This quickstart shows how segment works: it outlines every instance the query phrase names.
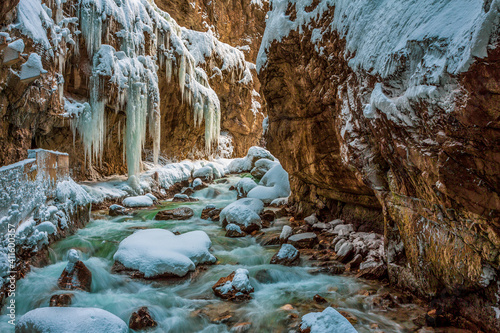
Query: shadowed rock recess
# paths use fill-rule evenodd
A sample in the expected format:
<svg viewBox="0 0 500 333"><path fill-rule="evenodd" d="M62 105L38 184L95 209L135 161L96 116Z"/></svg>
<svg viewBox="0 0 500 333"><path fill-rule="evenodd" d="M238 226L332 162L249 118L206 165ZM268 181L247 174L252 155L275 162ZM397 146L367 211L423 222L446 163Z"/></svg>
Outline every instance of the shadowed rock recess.
<svg viewBox="0 0 500 333"><path fill-rule="evenodd" d="M467 4L450 1L376 1L311 1L297 2L292 0L272 4L257 64L263 94L268 106L269 124L267 135L268 148L279 160L290 175L292 191L291 201L304 216L314 211L348 220L385 233L385 249L391 282L425 297L441 300L486 331L498 331L500 326L493 306L498 306L498 279L500 259L500 134L500 63L499 26L500 8L497 0Z"/></svg>

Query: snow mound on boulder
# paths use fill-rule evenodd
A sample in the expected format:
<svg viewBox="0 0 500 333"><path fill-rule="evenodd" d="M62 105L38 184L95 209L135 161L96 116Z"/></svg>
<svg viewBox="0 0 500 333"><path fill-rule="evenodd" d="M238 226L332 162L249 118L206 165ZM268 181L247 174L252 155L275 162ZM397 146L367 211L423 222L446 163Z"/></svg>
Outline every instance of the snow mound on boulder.
<svg viewBox="0 0 500 333"><path fill-rule="evenodd" d="M32 310L27 313L20 318L16 326L16 332L25 333L64 333L68 332L77 333L100 333L102 332L125 333L129 332L128 327L124 321L115 315L107 311L97 308L59 307L45 307Z"/></svg>
<svg viewBox="0 0 500 333"><path fill-rule="evenodd" d="M262 201L258 199L250 198L245 198L236 201L232 203L223 209L220 214L220 220L225 226L225 223L233 223L240 226L244 230L248 227L253 224L258 224L260 227L261 221L259 214L263 211L264 205Z"/></svg>
<svg viewBox="0 0 500 333"><path fill-rule="evenodd" d="M153 201L150 197L146 195L141 195L143 196L137 196L125 198L122 203L125 207L148 207L153 205Z"/></svg>
<svg viewBox="0 0 500 333"><path fill-rule="evenodd" d="M256 162L261 159L267 159L273 161L275 160L274 156L270 152L263 148L256 146L252 146L254 147L250 147L246 157L242 158L236 158L229 164L228 169L230 173L235 173L248 172L254 168Z"/></svg>
<svg viewBox="0 0 500 333"><path fill-rule="evenodd" d="M337 311L331 307L327 307L323 312L316 312L307 314L302 317L302 321L300 327L301 330L305 330L308 328L310 329L310 333L322 333L326 332L333 333L357 333L356 329L350 324L350 322Z"/></svg>
<svg viewBox="0 0 500 333"><path fill-rule="evenodd" d="M261 180L258 186L252 189L247 195L247 197L252 198L256 198L261 200L265 203L270 203L277 198L288 197L291 193L289 180L288 177L288 173L284 170L280 164L278 164L271 168L264 176Z"/></svg>
<svg viewBox="0 0 500 333"><path fill-rule="evenodd" d="M240 197L246 197L249 191L256 187L257 183L252 179L247 177L240 179L236 185L237 191Z"/></svg>
<svg viewBox="0 0 500 333"><path fill-rule="evenodd" d="M113 258L128 268L142 272L146 278L156 277L165 274L170 274L182 277L186 275L189 271L194 271L196 264L213 263L217 260L209 251L211 245L211 241L206 233L202 231L192 231L180 235L176 235L167 230L161 229L149 229L136 232L123 240L119 245L118 249Z"/></svg>

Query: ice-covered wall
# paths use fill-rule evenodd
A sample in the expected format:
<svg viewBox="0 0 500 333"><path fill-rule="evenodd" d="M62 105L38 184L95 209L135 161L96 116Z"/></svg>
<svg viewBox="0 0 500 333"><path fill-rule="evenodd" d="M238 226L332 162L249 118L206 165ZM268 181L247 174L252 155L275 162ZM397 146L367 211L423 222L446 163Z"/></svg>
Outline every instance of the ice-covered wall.
<svg viewBox="0 0 500 333"><path fill-rule="evenodd" d="M19 0L16 20L4 29L11 41L26 39L27 51L40 58L40 69L29 79L34 80L40 78L54 83L41 85L51 94L43 99L54 108L58 99L65 112L52 111L52 115L62 116L69 120L74 140L80 141L83 146L84 166L103 165L103 157L107 148L122 149L129 176L136 175L141 169L141 157L146 146L152 151L153 161L157 162L161 151L172 152L165 146L166 137L179 135L171 131L177 124L184 132L187 126L198 127L204 126L204 139L205 157L216 150L220 134L222 106L219 97L211 85L214 79L236 85L246 94L246 88L252 90L255 66L247 61L240 50L218 41L210 31L203 33L181 28L167 13L160 10L152 0L125 0L121 1L105 0ZM257 93L255 99L255 114L260 113L260 97ZM184 121L186 108L192 109L192 121ZM117 170L107 159L104 163L105 168ZM178 94L179 104L166 94ZM17 74L15 66L6 83L12 84L10 76ZM224 107L233 102L224 97ZM48 130L43 129L40 133L45 137ZM181 151L179 157L186 156L186 151ZM197 139L188 138L198 144ZM48 142L42 139L40 145ZM245 106L237 105L244 111Z"/></svg>

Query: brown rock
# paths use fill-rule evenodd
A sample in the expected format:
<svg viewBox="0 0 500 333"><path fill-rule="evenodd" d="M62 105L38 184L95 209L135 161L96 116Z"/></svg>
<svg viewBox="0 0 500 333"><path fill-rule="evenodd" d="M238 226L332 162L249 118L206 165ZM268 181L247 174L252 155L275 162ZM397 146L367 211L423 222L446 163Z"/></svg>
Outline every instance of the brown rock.
<svg viewBox="0 0 500 333"><path fill-rule="evenodd" d="M134 330L142 330L155 327L157 326L157 322L151 316L147 307L142 307L137 311L132 313L132 314L129 321L129 328L133 329Z"/></svg>
<svg viewBox="0 0 500 333"><path fill-rule="evenodd" d="M70 306L72 302L73 294L55 294L57 295L53 295L50 299L49 306L52 307L65 307Z"/></svg>
<svg viewBox="0 0 500 333"><path fill-rule="evenodd" d="M235 238L244 237L248 234L244 233L239 227L237 228L231 228L227 229L226 227L226 232L225 237Z"/></svg>
<svg viewBox="0 0 500 333"><path fill-rule="evenodd" d="M319 304L326 303L327 303L327 300L318 294L314 295L313 300L317 303L321 303Z"/></svg>
<svg viewBox="0 0 500 333"><path fill-rule="evenodd" d="M358 319L352 314L346 311L338 311L341 315L345 317L352 325L355 325L357 323Z"/></svg>
<svg viewBox="0 0 500 333"><path fill-rule="evenodd" d="M61 289L76 290L81 290L85 291L90 292L91 289L92 275L91 271L86 267L82 261L77 261L72 268L70 262L64 270L58 280L58 285Z"/></svg>
<svg viewBox="0 0 500 333"><path fill-rule="evenodd" d="M260 215L260 217L262 221L262 226L265 228L269 227L270 224L275 220L276 216L273 210L264 210Z"/></svg>
<svg viewBox="0 0 500 333"><path fill-rule="evenodd" d="M293 235L288 238L288 243L289 243L298 248L312 248L319 242L318 237L313 233L309 232L307 233L301 233Z"/></svg>
<svg viewBox="0 0 500 333"><path fill-rule="evenodd" d="M387 268L385 264L381 262L372 262L365 264L366 263L361 263L359 271L356 275L356 277L361 278L363 278L373 280L379 280L383 279L387 277Z"/></svg>
<svg viewBox="0 0 500 333"><path fill-rule="evenodd" d="M287 244L283 244L280 249L271 259L270 264L278 264L286 266L294 266L299 264L300 262L300 253L293 245ZM280 253L283 253L285 255L280 257Z"/></svg>
<svg viewBox="0 0 500 333"><path fill-rule="evenodd" d="M231 282L234 277L236 272L234 270L230 275L221 278L213 285L212 289L215 295L223 299L234 301L242 301L246 300L251 299L251 294L254 290L252 287L251 290L237 290L234 285L229 288L226 293L221 287L225 285L227 282Z"/></svg>
<svg viewBox="0 0 500 333"><path fill-rule="evenodd" d="M194 212L191 208L187 207L180 207L170 210L166 210L158 212L155 217L155 220L186 220L191 218L194 214Z"/></svg>
<svg viewBox="0 0 500 333"><path fill-rule="evenodd" d="M181 192L181 194L186 194L184 195L190 196L195 193L195 189L188 187L184 188Z"/></svg>

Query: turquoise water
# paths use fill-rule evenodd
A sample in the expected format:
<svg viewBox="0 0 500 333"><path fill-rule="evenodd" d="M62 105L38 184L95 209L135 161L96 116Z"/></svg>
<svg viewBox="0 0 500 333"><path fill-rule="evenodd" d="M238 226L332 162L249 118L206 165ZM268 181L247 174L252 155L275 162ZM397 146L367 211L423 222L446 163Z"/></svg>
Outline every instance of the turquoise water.
<svg viewBox="0 0 500 333"><path fill-rule="evenodd" d="M162 209L188 205L195 211L195 217L185 221L156 221L151 219L159 209L141 211L133 217L110 217L98 212L94 213L92 221L74 235L53 244L50 249L51 264L42 268L35 268L17 284L16 313L18 317L35 308L48 306L50 297L57 293L68 293L57 288L57 279L66 265L65 256L69 249L74 248L79 251L83 262L93 273L91 293L75 291L71 307L98 307L113 313L128 323L131 313L146 305L159 324L154 332L226 332L230 329L224 324L213 324L208 317L199 314L199 310L218 308L232 310L237 322L252 321L252 332L288 332L290 323L288 317L291 312L279 308L286 304L292 304L298 317L310 311L320 311L328 305L315 305L312 299L315 294L320 294L340 310L348 311L357 318L356 329L360 332L377 332L369 325L378 324L378 329L387 332L408 332L412 324L403 319L389 319L398 316L373 309L369 298L358 294L361 289L376 290L380 287L351 277L308 274L308 262L303 260L300 267L288 267L268 264L278 247L262 247L251 237L233 239L224 237L225 232L218 223L199 219L202 209L209 203L221 208L236 200L236 191L229 191L229 187L237 182L240 177L230 177L227 184L215 184L194 194L201 201L192 203L162 203ZM209 266L207 270L192 280L173 284L168 282L135 280L123 275L111 273L112 258L121 240L134 232L138 228L162 228L183 233L194 230L204 230L212 240L212 251L218 260L216 265ZM211 288L218 279L241 267L247 268L250 273L250 280L255 289L252 300L243 303L233 304L220 300L213 295ZM5 314L4 307L0 328L1 332L13 331ZM214 198L214 189L222 193ZM278 231L282 228L277 225L273 229Z"/></svg>

